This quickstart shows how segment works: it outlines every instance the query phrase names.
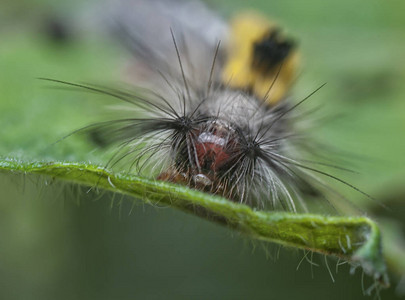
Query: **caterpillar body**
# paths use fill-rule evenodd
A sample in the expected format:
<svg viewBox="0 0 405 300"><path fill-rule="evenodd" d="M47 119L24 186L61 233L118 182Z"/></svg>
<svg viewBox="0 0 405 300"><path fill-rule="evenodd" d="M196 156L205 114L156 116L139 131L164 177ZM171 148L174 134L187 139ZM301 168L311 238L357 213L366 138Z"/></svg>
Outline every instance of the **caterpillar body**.
<svg viewBox="0 0 405 300"><path fill-rule="evenodd" d="M331 189L317 177L326 176L358 189L343 181L315 167L316 162L306 159L300 127L302 120L296 108L318 89L300 101L295 101L288 92L296 76L299 60L299 54L295 42L283 34L278 26L259 14L247 13L236 16L229 24L200 2L192 1L135 0L126 2L116 10L117 17L112 25L115 34L134 56L130 80L138 87L135 91L94 86L80 86L88 89L110 95L127 103L133 107L135 116L94 124L85 129L100 136L103 144L116 145L115 153L106 166L112 166L124 161L130 172L146 170L158 179L187 185L192 188L224 196L232 201L244 203L257 208L309 211L304 197L323 198L324 192Z"/></svg>

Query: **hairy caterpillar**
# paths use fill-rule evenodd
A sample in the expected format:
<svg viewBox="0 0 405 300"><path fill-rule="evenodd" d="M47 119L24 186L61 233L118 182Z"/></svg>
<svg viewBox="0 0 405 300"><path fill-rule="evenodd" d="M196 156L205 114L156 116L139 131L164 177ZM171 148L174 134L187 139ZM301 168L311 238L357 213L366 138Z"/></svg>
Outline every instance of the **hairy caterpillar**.
<svg viewBox="0 0 405 300"><path fill-rule="evenodd" d="M295 109L317 91L320 87L300 101L294 101L289 94L289 89L295 77L299 58L295 43L281 34L277 26L257 14L246 14L238 16L229 25L199 2L167 1L147 1L137 0L126 3L118 12L119 17L113 25L114 31L134 55L133 74L130 79L140 88L129 90L70 84L117 98L133 106L134 116L91 125L85 129L97 136L100 143L118 147L106 166L110 167L124 162L129 172L147 170L155 175L157 179L180 183L208 192L218 194L234 201L248 204L255 207L293 211L309 211L305 198L307 194L322 199L330 189L319 177L324 176L334 179L364 193L342 180L316 167L329 164L308 160L305 151L305 136L301 135L302 115Z"/></svg>

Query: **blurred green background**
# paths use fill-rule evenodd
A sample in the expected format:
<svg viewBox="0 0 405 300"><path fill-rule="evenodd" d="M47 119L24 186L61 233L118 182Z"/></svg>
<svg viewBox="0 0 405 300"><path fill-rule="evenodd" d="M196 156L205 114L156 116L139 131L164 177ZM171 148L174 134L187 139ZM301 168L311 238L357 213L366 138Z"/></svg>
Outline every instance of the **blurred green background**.
<svg viewBox="0 0 405 300"><path fill-rule="evenodd" d="M367 299L362 293L362 275L359 269L351 275L349 266L342 264L336 274L336 261L328 259L335 281L331 279L322 256L314 255L313 269L306 260L297 268L303 256L302 252L248 240L228 229L169 208L146 206L112 194L99 194L73 185L50 182L45 178L0 173L0 299L304 299ZM303 59L301 73L294 88L296 98L304 97L324 82L329 83L313 99L310 105L323 105L322 115L332 115L313 132L315 136L349 153L349 165L361 174L334 173L373 195L392 209L384 210L355 193L345 190L348 197L377 217L390 228L405 229L404 193L405 157L405 4L402 0L384 1L325 1L319 0L297 1L223 1L209 3L227 17L242 9L257 10L277 20L299 42ZM50 85L35 78L45 77L78 82L117 82L122 78L129 55L103 34L102 20L103 6L97 1L53 1L47 0L21 1L1 0L0 12L0 156L32 160L39 159L103 162L109 155L95 149L86 136L76 135L51 147L53 142L74 130L104 117L103 106L112 102L102 97L80 92L49 89ZM397 299L399 275L392 275L393 287L380 293L383 299ZM370 279L364 278L365 289L372 284ZM400 245L400 235L391 240Z"/></svg>

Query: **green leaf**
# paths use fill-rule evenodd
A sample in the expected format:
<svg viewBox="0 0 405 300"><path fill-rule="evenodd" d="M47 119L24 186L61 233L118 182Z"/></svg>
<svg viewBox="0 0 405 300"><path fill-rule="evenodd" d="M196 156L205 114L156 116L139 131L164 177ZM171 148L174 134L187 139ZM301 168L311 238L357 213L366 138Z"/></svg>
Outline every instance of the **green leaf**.
<svg viewBox="0 0 405 300"><path fill-rule="evenodd" d="M334 256L347 261L356 266L361 266L366 273L374 278L383 286L389 285L381 249L381 237L377 225L367 217L337 217L308 214L298 214L282 212L256 211L245 205L232 202L226 199L190 189L186 187L165 182L147 179L132 175L114 174L101 167L89 164L62 162L40 162L28 163L4 158L0 163L0 170L7 172L23 174L36 174L49 176L55 179L70 181L87 186L96 186L103 189L132 196L147 203L168 205L230 227L253 238L276 243L283 245Z"/></svg>

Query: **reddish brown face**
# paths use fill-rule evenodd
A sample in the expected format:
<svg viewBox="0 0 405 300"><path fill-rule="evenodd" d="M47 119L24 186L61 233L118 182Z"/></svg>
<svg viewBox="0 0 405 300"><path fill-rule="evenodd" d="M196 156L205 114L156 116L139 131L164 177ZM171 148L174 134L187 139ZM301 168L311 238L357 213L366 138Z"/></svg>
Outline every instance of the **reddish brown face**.
<svg viewBox="0 0 405 300"><path fill-rule="evenodd" d="M159 175L158 179L180 183L185 183L197 188L217 193L223 192L223 187L221 184L221 176L225 174L230 169L237 158L237 154L240 148L238 136L234 130L222 122L215 121L194 130L193 135L194 139L193 156L194 162L185 163L181 160L179 165L186 165L187 167L183 169L177 169L169 170Z"/></svg>
<svg viewBox="0 0 405 300"><path fill-rule="evenodd" d="M201 131L198 135L195 148L199 166L200 166L201 170L210 173L216 173L220 172L222 167L228 163L229 163L235 150L235 142L234 138L230 136L229 130L221 128L214 128L209 131Z"/></svg>

